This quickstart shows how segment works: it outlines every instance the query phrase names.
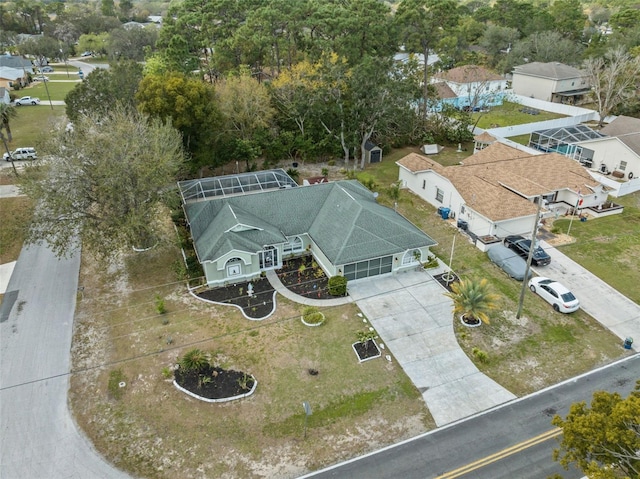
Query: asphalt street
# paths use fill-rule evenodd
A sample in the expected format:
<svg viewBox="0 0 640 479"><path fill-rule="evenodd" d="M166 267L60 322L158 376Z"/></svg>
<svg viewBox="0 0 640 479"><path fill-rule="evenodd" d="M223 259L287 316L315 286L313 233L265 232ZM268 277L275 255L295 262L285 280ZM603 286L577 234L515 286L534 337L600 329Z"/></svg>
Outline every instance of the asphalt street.
<svg viewBox="0 0 640 479"><path fill-rule="evenodd" d="M566 472L552 460L552 450L558 446L550 420L555 414L566 415L572 403L583 400L589 402L595 390L617 391L625 397L630 393L640 375L640 355L636 354L625 360L531 395L391 447L303 477L316 479L339 478L378 478L428 479L432 478L451 479L459 477L481 479L541 479L560 472L567 479L577 479L583 476L576 470Z"/></svg>
<svg viewBox="0 0 640 479"><path fill-rule="evenodd" d="M79 433L67 407L67 394L69 385L70 353L80 260L80 254L59 261L46 246L32 246L23 249L10 280L0 311L0 476L4 479L37 479L64 478L91 479L96 478L115 479L128 477L105 462L95 451L86 438Z"/></svg>

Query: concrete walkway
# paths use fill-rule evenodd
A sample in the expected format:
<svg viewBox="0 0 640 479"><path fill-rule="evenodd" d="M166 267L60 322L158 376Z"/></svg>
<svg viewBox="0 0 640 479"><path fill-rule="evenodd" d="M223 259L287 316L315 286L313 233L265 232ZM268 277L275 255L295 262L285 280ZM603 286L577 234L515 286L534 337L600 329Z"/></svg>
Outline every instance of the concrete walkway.
<svg viewBox="0 0 640 479"><path fill-rule="evenodd" d="M514 395L480 372L460 348L454 335L451 300L444 296L445 290L431 275L423 271L409 271L390 276L380 276L359 280L348 285L350 297L327 300L314 300L297 295L286 288L280 281L274 271L268 271L267 277L274 288L281 294L291 300L303 304L324 307L344 304L354 301L375 328L383 342L421 393L437 425L441 426L514 399ZM444 272L442 268L431 272L435 275Z"/></svg>
<svg viewBox="0 0 640 479"><path fill-rule="evenodd" d="M581 308L617 336L622 340L631 336L634 340L632 346L635 351L640 351L640 306L613 288L596 276L544 241L539 243L551 257L553 261L547 266L533 269L537 274L554 279L562 283L572 291L580 301Z"/></svg>

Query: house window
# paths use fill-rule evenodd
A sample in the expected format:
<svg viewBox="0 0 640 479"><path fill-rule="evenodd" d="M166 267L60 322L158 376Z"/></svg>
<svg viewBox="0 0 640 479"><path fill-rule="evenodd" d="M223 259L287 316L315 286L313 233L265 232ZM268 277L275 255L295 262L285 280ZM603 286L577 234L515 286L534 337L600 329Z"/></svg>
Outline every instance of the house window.
<svg viewBox="0 0 640 479"><path fill-rule="evenodd" d="M465 207L466 206L462 205L460 210L460 214L466 213L465 212Z"/></svg>
<svg viewBox="0 0 640 479"><path fill-rule="evenodd" d="M288 243L285 243L283 247L283 254L286 254L303 251L303 240L297 236L289 239Z"/></svg>
<svg viewBox="0 0 640 479"><path fill-rule="evenodd" d="M627 162L625 161L621 161L619 166L619 170L621 171L625 171L627 166Z"/></svg>
<svg viewBox="0 0 640 479"><path fill-rule="evenodd" d="M440 202L441 204L443 201L444 195L444 191L439 188L436 187L436 195L435 197L436 201Z"/></svg>
<svg viewBox="0 0 640 479"><path fill-rule="evenodd" d="M226 264L227 277L237 276L241 274L242 271L241 266L242 260L236 257L229 259Z"/></svg>
<svg viewBox="0 0 640 479"><path fill-rule="evenodd" d="M276 268L279 264L278 255L278 251L275 247L271 246L266 246L264 250L259 252L260 264L260 269L271 269Z"/></svg>
<svg viewBox="0 0 640 479"><path fill-rule="evenodd" d="M416 249L415 250L407 251L404 255L402 259L402 265L409 265L414 264L421 261L421 257L422 257L420 250Z"/></svg>
<svg viewBox="0 0 640 479"><path fill-rule="evenodd" d="M426 180L423 180L422 189L426 189Z"/></svg>

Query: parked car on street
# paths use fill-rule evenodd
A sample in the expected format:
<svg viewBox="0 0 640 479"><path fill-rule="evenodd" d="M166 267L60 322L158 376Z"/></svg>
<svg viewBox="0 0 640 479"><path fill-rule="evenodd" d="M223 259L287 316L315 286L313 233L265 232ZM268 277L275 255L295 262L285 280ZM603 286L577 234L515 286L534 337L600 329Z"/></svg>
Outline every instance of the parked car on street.
<svg viewBox="0 0 640 479"><path fill-rule="evenodd" d="M23 148L19 148L10 153L3 153L3 159L7 161L16 160L37 159L37 155L35 149L31 147L27 147Z"/></svg>
<svg viewBox="0 0 640 479"><path fill-rule="evenodd" d="M16 106L27 105L36 105L40 104L40 99L36 97L26 96L16 100L15 103Z"/></svg>
<svg viewBox="0 0 640 479"><path fill-rule="evenodd" d="M488 249L487 253L491 261L499 267L511 277L519 281L524 280L526 268L526 262L514 252L509 249L505 246L501 244L496 244ZM528 278L533 274L529 271Z"/></svg>
<svg viewBox="0 0 640 479"><path fill-rule="evenodd" d="M36 81L49 81L49 77L48 77L44 75L38 75L32 78Z"/></svg>
<svg viewBox="0 0 640 479"><path fill-rule="evenodd" d="M54 68L50 66L45 66L40 69L40 71L43 73L50 73L54 72Z"/></svg>
<svg viewBox="0 0 640 479"><path fill-rule="evenodd" d="M81 57L88 57L93 55L94 54L90 51L86 51L81 54Z"/></svg>
<svg viewBox="0 0 640 479"><path fill-rule="evenodd" d="M525 261L528 257L531 246L531 240L527 239L519 235L513 235L505 237L504 241L505 246L506 246L519 254ZM552 258L540 246L536 246L533 252L532 260L532 264L536 266L544 266L550 264Z"/></svg>
<svg viewBox="0 0 640 479"><path fill-rule="evenodd" d="M579 309L579 301L570 290L560 283L551 279L544 277L535 277L530 280L528 284L531 291L537 294L553 306L554 311L565 313L570 313Z"/></svg>

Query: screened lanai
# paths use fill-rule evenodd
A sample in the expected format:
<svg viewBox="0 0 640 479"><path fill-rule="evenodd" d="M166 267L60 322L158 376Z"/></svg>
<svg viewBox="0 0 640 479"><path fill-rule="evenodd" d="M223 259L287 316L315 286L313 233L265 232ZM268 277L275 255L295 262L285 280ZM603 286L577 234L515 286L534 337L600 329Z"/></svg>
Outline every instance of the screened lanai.
<svg viewBox="0 0 640 479"><path fill-rule="evenodd" d="M184 203L214 198L241 195L266 191L276 189L298 187L297 183L282 169L276 169L264 171L243 173L217 177L189 180L178 182L179 189Z"/></svg>
<svg viewBox="0 0 640 479"><path fill-rule="evenodd" d="M570 126L538 131L531 133L528 146L544 152L556 152L576 160L590 167L593 159L593 151L575 144L594 139L602 138L606 136L584 125L576 125Z"/></svg>

